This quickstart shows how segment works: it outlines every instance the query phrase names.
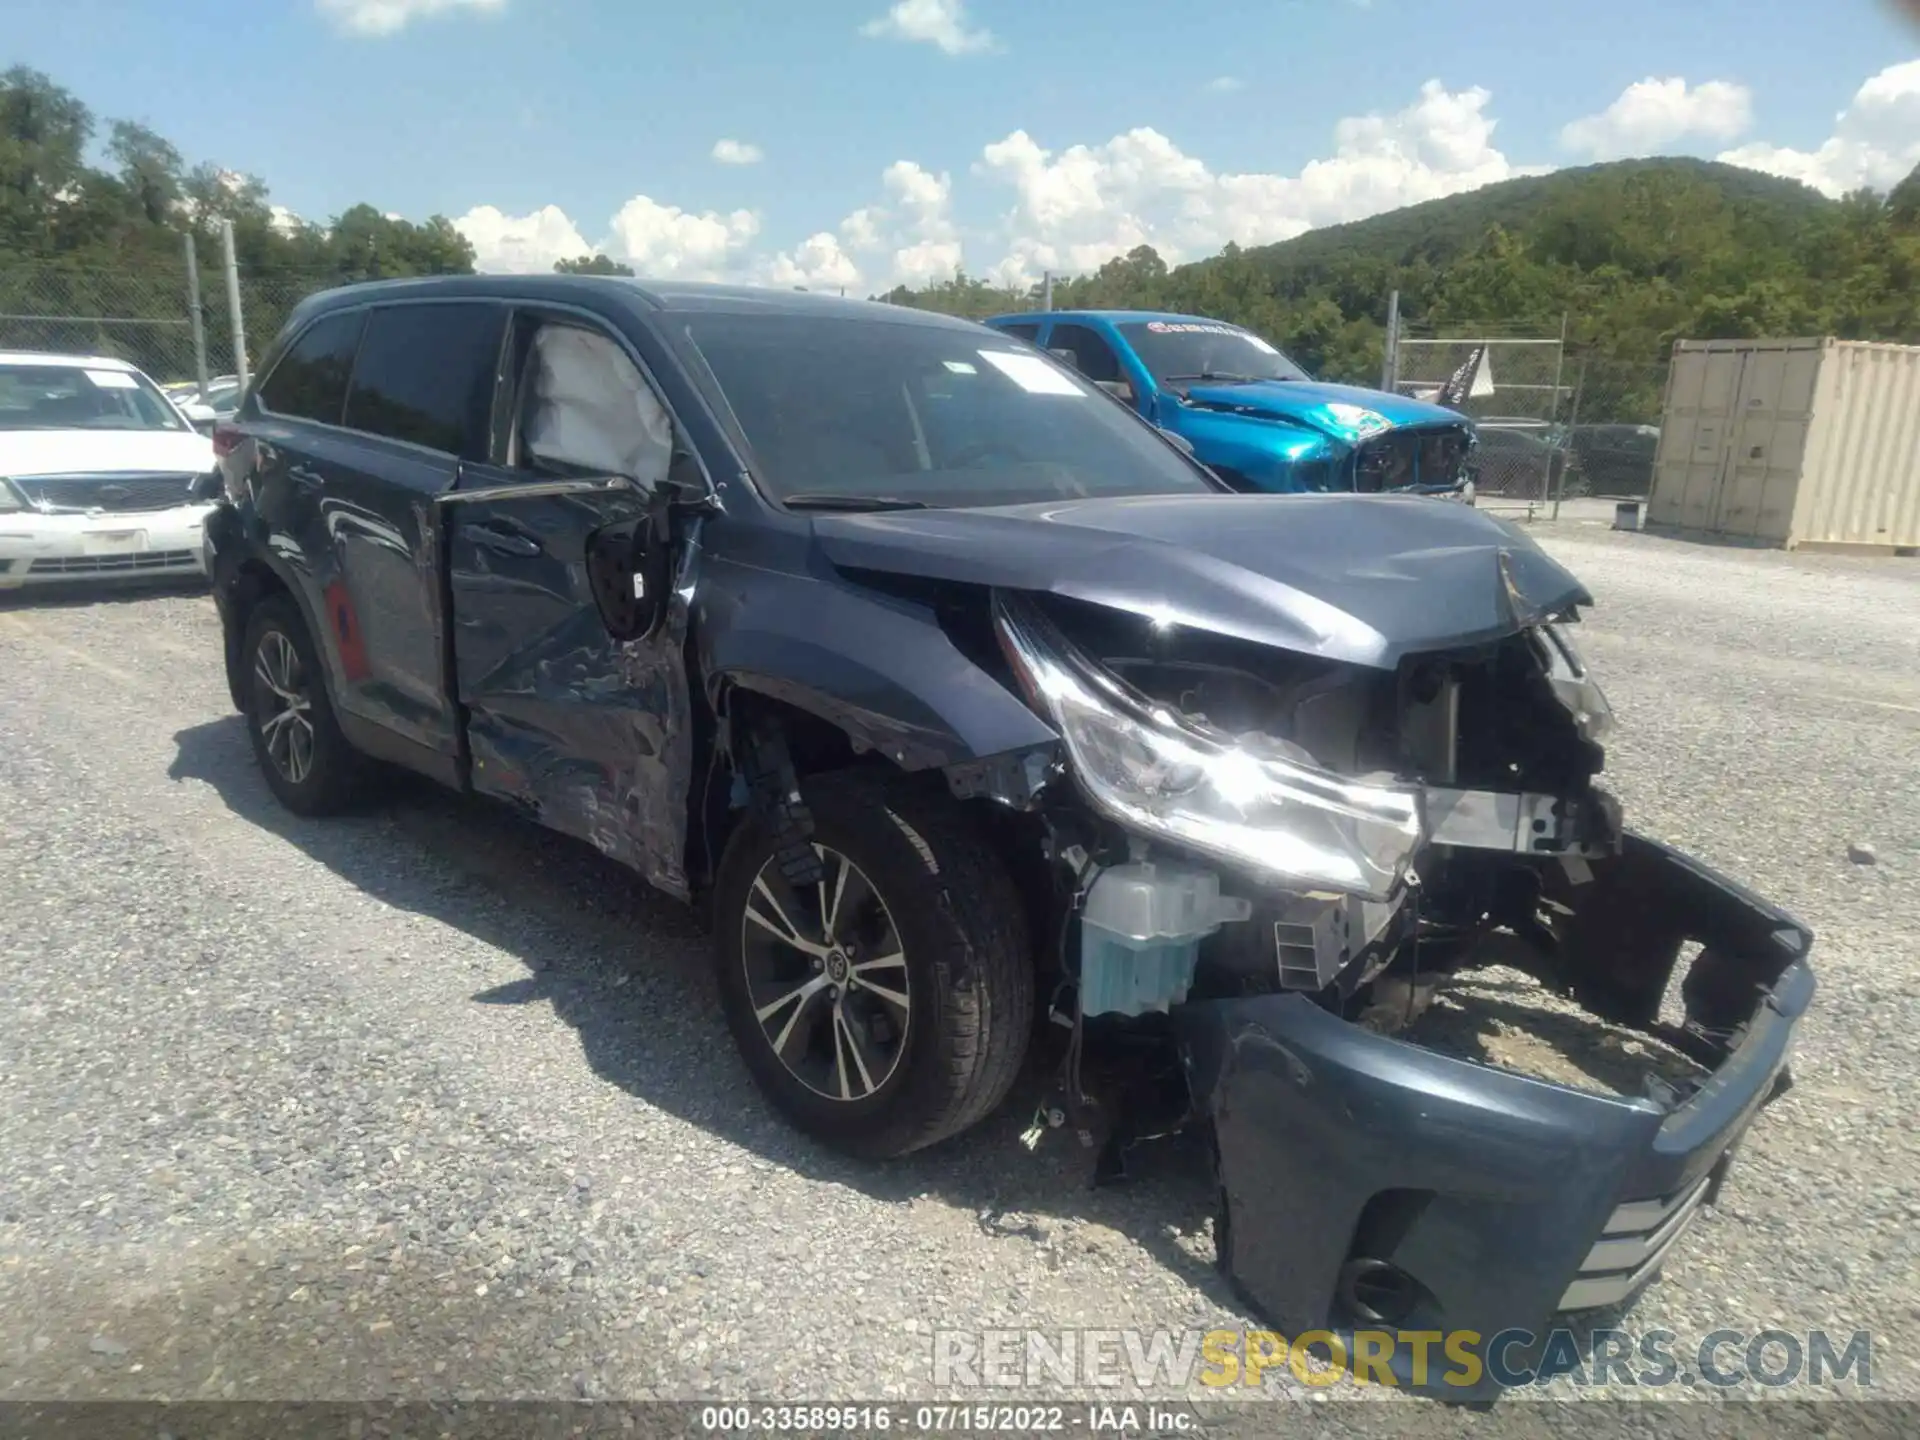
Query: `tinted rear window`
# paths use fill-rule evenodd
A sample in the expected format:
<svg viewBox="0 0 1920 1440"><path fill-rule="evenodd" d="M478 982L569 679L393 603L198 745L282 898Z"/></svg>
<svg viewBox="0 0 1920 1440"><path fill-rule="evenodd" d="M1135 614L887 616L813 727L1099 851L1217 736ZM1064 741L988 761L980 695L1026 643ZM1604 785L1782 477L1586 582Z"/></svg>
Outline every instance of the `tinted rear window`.
<svg viewBox="0 0 1920 1440"><path fill-rule="evenodd" d="M490 411L499 364L506 307L487 303L440 303L383 307L371 312L354 370L346 408L346 424L355 429L431 448L469 460L486 459Z"/></svg>
<svg viewBox="0 0 1920 1440"><path fill-rule="evenodd" d="M359 310L324 317L307 329L280 361L260 389L261 404L274 413L337 424L341 418L354 357L366 315Z"/></svg>

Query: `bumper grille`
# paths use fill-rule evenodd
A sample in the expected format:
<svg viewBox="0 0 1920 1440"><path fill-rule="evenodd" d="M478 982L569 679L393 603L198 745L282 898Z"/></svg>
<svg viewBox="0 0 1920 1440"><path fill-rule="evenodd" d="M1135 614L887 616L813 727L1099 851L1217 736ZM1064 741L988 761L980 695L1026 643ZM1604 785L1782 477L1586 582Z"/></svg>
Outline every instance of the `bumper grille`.
<svg viewBox="0 0 1920 1440"><path fill-rule="evenodd" d="M37 576L58 574L75 576L148 572L198 568L197 554L190 550L168 550L106 555L42 558L32 561L28 573Z"/></svg>
<svg viewBox="0 0 1920 1440"><path fill-rule="evenodd" d="M195 476L189 473L133 474L25 478L13 482L30 504L56 512L77 512L100 511L114 513L162 510L188 504Z"/></svg>
<svg viewBox="0 0 1920 1440"><path fill-rule="evenodd" d="M1561 1311L1576 1311L1616 1305L1633 1294L1648 1281L1691 1221L1711 1182L1711 1173L1688 1188L1669 1197L1625 1203L1616 1208L1561 1300Z"/></svg>
<svg viewBox="0 0 1920 1440"><path fill-rule="evenodd" d="M1370 493L1412 486L1448 486L1465 479L1468 446L1465 428L1451 426L1427 430L1410 429L1389 432L1367 443L1360 451L1356 476L1356 489Z"/></svg>

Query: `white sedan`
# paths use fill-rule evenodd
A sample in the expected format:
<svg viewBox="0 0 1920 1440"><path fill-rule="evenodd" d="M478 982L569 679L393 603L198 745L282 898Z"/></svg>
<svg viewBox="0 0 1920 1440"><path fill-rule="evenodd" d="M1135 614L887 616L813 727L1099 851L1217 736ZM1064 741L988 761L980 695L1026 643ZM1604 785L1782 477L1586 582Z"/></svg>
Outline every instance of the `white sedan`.
<svg viewBox="0 0 1920 1440"><path fill-rule="evenodd" d="M211 439L197 431L147 376L119 359L0 351L0 590L62 580L204 575L201 538L215 465Z"/></svg>

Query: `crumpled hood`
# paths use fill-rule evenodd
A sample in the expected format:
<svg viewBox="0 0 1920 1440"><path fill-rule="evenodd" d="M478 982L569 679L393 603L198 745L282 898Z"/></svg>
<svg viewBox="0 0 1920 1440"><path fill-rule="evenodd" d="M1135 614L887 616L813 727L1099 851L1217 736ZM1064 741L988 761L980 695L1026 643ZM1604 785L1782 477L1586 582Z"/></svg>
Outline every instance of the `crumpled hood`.
<svg viewBox="0 0 1920 1440"><path fill-rule="evenodd" d="M1511 523L1451 502L1406 495L1201 495L1074 500L1003 507L816 516L813 533L830 562L842 567L1057 594L1272 646L1373 667L1393 668L1404 655L1495 640L1592 598L1579 581Z"/></svg>
<svg viewBox="0 0 1920 1440"><path fill-rule="evenodd" d="M1352 386L1308 381L1263 381L1243 384L1197 383L1186 389L1190 398L1208 405L1249 410L1263 416L1292 420L1350 445L1392 427L1468 423L1463 415L1436 405L1392 393Z"/></svg>
<svg viewBox="0 0 1920 1440"><path fill-rule="evenodd" d="M210 438L191 431L67 430L0 431L0 476L19 477L134 472L204 473L213 469L215 461Z"/></svg>

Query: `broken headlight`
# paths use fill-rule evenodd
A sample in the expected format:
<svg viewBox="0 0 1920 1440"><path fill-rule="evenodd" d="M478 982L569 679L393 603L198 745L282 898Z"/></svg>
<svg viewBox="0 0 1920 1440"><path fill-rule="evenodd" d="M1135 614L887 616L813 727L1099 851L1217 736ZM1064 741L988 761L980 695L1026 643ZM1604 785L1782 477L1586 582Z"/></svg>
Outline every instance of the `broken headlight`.
<svg viewBox="0 0 1920 1440"><path fill-rule="evenodd" d="M1413 789L1340 777L1317 767L1298 749L1265 737L1233 737L1202 727L1141 695L1080 654L1051 624L1023 603L1001 603L995 615L1002 644L1031 701L1060 731L1081 788L1094 808L1124 827L1263 874L1297 889L1329 889L1377 900L1389 899L1401 885L1422 838L1420 800Z"/></svg>
<svg viewBox="0 0 1920 1440"><path fill-rule="evenodd" d="M1573 717L1580 734L1587 740L1598 741L1612 728L1614 716L1609 703L1575 648L1564 624L1555 623L1539 627L1532 633L1536 649L1554 694Z"/></svg>

